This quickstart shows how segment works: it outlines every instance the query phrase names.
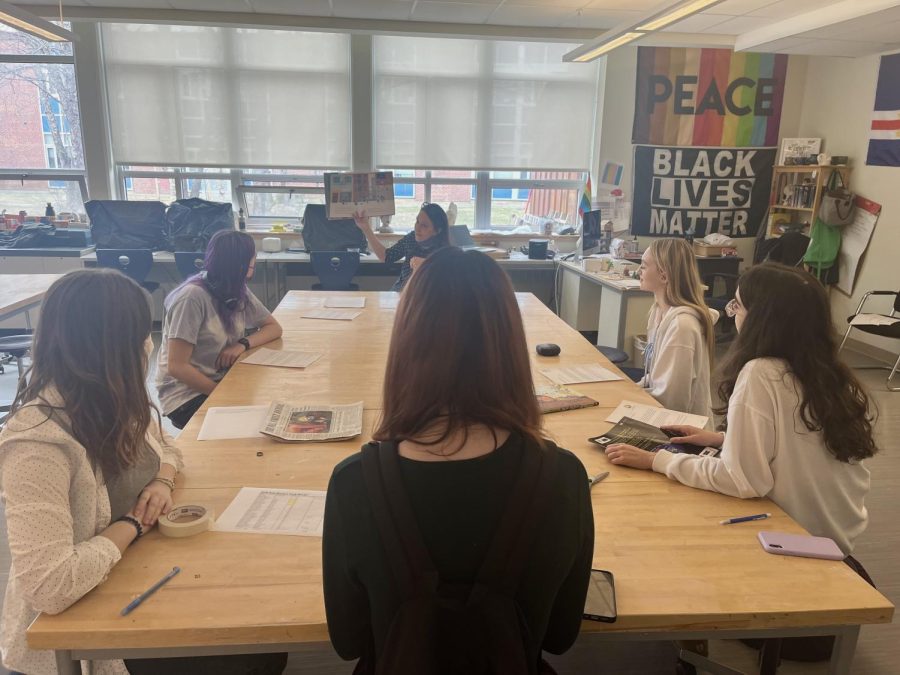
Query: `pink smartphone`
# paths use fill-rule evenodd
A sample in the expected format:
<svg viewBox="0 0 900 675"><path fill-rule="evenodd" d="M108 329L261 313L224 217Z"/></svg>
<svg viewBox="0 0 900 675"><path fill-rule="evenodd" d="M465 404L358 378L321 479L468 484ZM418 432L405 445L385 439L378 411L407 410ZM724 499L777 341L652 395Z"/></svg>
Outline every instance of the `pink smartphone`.
<svg viewBox="0 0 900 675"><path fill-rule="evenodd" d="M834 560L842 560L846 557L834 541L828 538L768 531L760 531L758 535L759 540L765 551L773 554Z"/></svg>

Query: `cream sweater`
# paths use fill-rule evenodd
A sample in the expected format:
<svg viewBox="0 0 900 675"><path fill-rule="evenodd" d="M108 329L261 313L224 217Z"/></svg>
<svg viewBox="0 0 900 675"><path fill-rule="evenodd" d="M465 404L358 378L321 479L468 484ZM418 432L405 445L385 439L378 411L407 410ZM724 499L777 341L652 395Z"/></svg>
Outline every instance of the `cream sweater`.
<svg viewBox="0 0 900 675"><path fill-rule="evenodd" d="M741 370L728 405L727 430L720 457L704 457L658 451L653 462L653 469L687 485L742 498L768 497L813 535L831 537L847 556L852 552L855 539L866 529L867 512L864 502L870 486L870 473L862 462L840 462L825 447L822 432L810 432L800 418L798 384L780 359L764 358L750 361Z"/></svg>
<svg viewBox="0 0 900 675"><path fill-rule="evenodd" d="M34 405L18 410L0 434L0 485L5 506L12 561L3 607L0 647L4 667L33 675L56 675L54 652L30 650L26 643L26 629L40 613L56 614L63 611L105 580L109 572L122 555L110 539L96 535L110 525L110 507L107 489L92 469L84 447L78 443L56 415L50 418ZM182 469L181 453L152 421L146 439L163 462ZM121 660L93 662L93 673L127 673ZM63 403L57 393L48 391L46 398L55 405Z"/></svg>
<svg viewBox="0 0 900 675"><path fill-rule="evenodd" d="M712 418L710 386L710 363L701 323L695 311L687 307L672 307L659 319L659 309L653 307L648 324L648 349L645 355L646 373L639 384L666 408Z"/></svg>

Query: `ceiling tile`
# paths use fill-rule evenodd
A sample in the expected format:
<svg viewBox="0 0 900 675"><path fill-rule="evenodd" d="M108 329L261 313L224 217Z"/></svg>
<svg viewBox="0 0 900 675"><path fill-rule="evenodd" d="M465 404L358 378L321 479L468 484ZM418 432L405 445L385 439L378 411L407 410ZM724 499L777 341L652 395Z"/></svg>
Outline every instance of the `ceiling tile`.
<svg viewBox="0 0 900 675"><path fill-rule="evenodd" d="M890 49L890 45L878 42L870 41L813 40L795 51L791 49L790 53L821 56L856 57L879 53Z"/></svg>
<svg viewBox="0 0 900 675"><path fill-rule="evenodd" d="M842 0L779 0L781 1L768 4L760 9L747 13L751 16L756 16L781 19L788 18L820 9L826 6L834 4Z"/></svg>
<svg viewBox="0 0 900 675"><path fill-rule="evenodd" d="M568 28L597 29L608 29L616 26L628 20L635 20L644 13L637 11L605 10L584 9L579 13L573 13L566 17L558 26Z"/></svg>
<svg viewBox="0 0 900 675"><path fill-rule="evenodd" d="M446 22L473 23L484 23L491 15L494 10L494 6L484 3L467 3L440 1L420 0L416 5L411 18L417 21Z"/></svg>
<svg viewBox="0 0 900 675"><path fill-rule="evenodd" d="M86 3L91 6L100 7L145 8L154 9L171 9L170 3L166 0L90 0Z"/></svg>
<svg viewBox="0 0 900 675"><path fill-rule="evenodd" d="M403 20L408 19L412 8L412 0L368 0L361 2L354 0L333 0L333 15L337 17L385 20Z"/></svg>
<svg viewBox="0 0 900 675"><path fill-rule="evenodd" d="M710 12L738 16L763 9L773 5L780 4L779 0L728 0L710 8ZM788 0L792 2L795 0ZM806 0L799 0L802 2Z"/></svg>
<svg viewBox="0 0 900 675"><path fill-rule="evenodd" d="M576 9L584 7L587 1L588 0L514 0L514 4L526 6L542 6L549 9L558 8Z"/></svg>
<svg viewBox="0 0 900 675"><path fill-rule="evenodd" d="M487 23L496 25L531 26L558 27L571 13L571 8L567 8L551 6L521 5L503 4L492 15Z"/></svg>
<svg viewBox="0 0 900 675"><path fill-rule="evenodd" d="M261 13L288 14L292 15L331 16L331 6L328 0L247 0L253 7L254 11ZM171 0L172 2L183 1L203 2L205 0Z"/></svg>
<svg viewBox="0 0 900 675"><path fill-rule="evenodd" d="M714 26L709 31L717 34L730 35L737 35L767 26L773 22L769 19L760 17L754 17L740 16L738 17L728 18L727 20Z"/></svg>
<svg viewBox="0 0 900 675"><path fill-rule="evenodd" d="M637 12L641 13L652 10L660 6L660 0L592 0L581 4L587 9L600 11L605 10L619 11L623 10Z"/></svg>

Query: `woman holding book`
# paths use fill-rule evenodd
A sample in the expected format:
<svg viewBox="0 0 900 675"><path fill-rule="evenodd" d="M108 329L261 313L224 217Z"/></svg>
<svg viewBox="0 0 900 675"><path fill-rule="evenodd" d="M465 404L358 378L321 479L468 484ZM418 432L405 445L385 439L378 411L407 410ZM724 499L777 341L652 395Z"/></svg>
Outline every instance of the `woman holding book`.
<svg viewBox="0 0 900 675"><path fill-rule="evenodd" d="M768 497L812 534L832 538L848 556L857 537L865 530L868 519L864 501L869 489L869 472L863 461L877 452L873 432L874 414L867 395L849 368L840 361L827 297L821 284L805 271L768 262L752 268L739 279L737 291L726 311L734 317L738 335L720 372L719 396L728 404L716 412L728 415L724 433L700 430L694 427L674 427L678 435L672 441L722 448L719 458L670 453L665 450L652 453L626 445L611 445L605 452L613 463L660 472L687 485L743 498Z"/></svg>
<svg viewBox="0 0 900 675"><path fill-rule="evenodd" d="M181 430L212 392L227 371L244 352L279 338L283 332L281 326L249 289L247 283L253 275L256 258L255 243L249 234L233 230L222 230L211 238L205 254L204 271L190 278L170 293L165 300L166 313L159 353L156 384L163 413Z"/></svg>
<svg viewBox="0 0 900 675"><path fill-rule="evenodd" d="M678 238L654 239L643 255L640 270L641 289L654 293L654 304L648 321L647 344L644 356L645 372L639 384L666 408L711 417L710 365L714 352L714 320L711 310L706 306L693 252L686 240Z"/></svg>
<svg viewBox="0 0 900 675"><path fill-rule="evenodd" d="M442 248L449 246L449 223L447 215L443 208L434 203L424 203L416 218L414 229L388 248L381 243L371 226L370 219L363 213L357 214L354 219L356 224L366 237L369 246L378 259L384 262L393 263L403 259L399 278L395 283L392 290L402 291L411 276L431 253Z"/></svg>
<svg viewBox="0 0 900 675"><path fill-rule="evenodd" d="M519 528L515 539L521 573L509 592L514 595L513 630L523 657L522 668L502 671L513 673L538 672L541 649L560 654L572 645L579 632L592 559L594 530L587 476L581 462L543 437L522 320L510 281L495 262L481 253L449 247L433 253L409 282L397 310L384 380L383 413L372 443L337 466L329 483L324 522L323 557L325 604L331 640L338 654L346 659L362 659L355 672L417 672L415 655L433 658L444 647L450 647L451 658L481 656L492 647L479 639L446 645L440 641L448 634L425 621L418 636L399 644L395 638L408 607L393 552L406 546L384 548L395 526L405 542L422 540L424 549L415 564L434 566L427 586L469 593L491 552L512 557L506 524L532 512L532 502L541 506L528 527ZM395 522L379 506L386 497L406 506L393 511ZM383 492L379 487L389 474L396 478L395 489ZM519 510L509 508L520 501L522 485L527 485L526 505ZM541 478L535 483L523 478L533 468ZM440 312L422 312L422 307L441 307ZM453 622L453 635L465 627Z"/></svg>

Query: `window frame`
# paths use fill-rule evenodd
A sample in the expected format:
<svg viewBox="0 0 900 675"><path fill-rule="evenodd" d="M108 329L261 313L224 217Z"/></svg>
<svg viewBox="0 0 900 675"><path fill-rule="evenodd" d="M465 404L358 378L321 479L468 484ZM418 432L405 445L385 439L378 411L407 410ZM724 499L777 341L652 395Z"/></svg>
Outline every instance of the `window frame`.
<svg viewBox="0 0 900 675"><path fill-rule="evenodd" d="M53 168L47 167L15 168L0 168L0 180L41 181L48 181L48 189L59 189L60 183L69 182L75 182L79 187L83 202L89 201L89 194L87 188L87 169L61 169ZM70 65L75 68L75 57L73 48L73 53L68 55L34 54L0 54L0 63L45 65L50 64ZM40 117L40 122L45 162L49 164L49 155L47 151L49 147L56 147L47 145L44 130L44 114L41 110ZM81 105L77 74L75 80L76 93L79 107ZM82 141L85 142L82 129ZM67 133L71 136L71 130Z"/></svg>

